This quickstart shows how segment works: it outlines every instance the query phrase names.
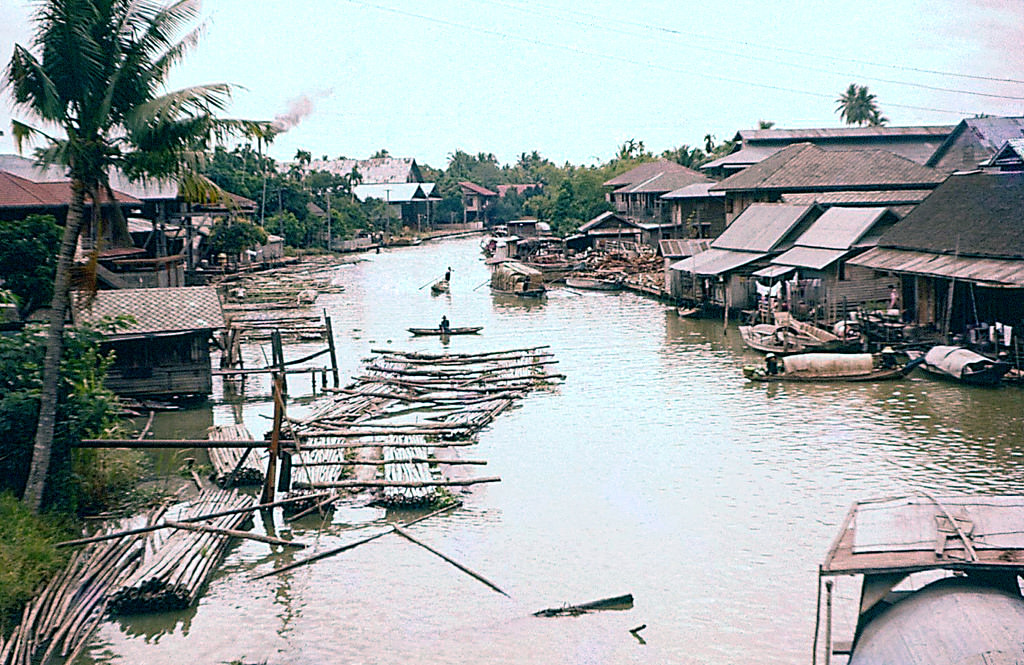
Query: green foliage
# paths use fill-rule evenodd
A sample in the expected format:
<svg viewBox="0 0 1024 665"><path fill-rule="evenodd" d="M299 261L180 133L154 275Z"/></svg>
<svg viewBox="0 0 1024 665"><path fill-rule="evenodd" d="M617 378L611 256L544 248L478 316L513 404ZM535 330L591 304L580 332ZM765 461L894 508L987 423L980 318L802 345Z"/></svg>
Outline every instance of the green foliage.
<svg viewBox="0 0 1024 665"><path fill-rule="evenodd" d="M78 489L77 506L78 512L85 514L95 513L124 502L134 496L137 481L143 474L146 467L144 454L138 450L106 449L78 449L73 452L72 468Z"/></svg>
<svg viewBox="0 0 1024 665"><path fill-rule="evenodd" d="M33 596L36 590L65 564L68 552L59 550L54 545L65 535L64 531L55 525L54 520L35 516L9 493L1 493L0 498L0 632L17 621L21 607Z"/></svg>
<svg viewBox="0 0 1024 665"><path fill-rule="evenodd" d="M867 86L859 86L852 82L844 93L836 100L837 106L836 111L844 122L851 125L869 125L876 126L883 125L888 121L878 109L875 95L869 92Z"/></svg>
<svg viewBox="0 0 1024 665"><path fill-rule="evenodd" d="M285 239L285 243L293 247L307 247L307 238L309 230L308 225L300 221L295 215L288 211L281 211L267 218L264 227L267 232L281 236Z"/></svg>
<svg viewBox="0 0 1024 665"><path fill-rule="evenodd" d="M4 288L15 295L23 314L29 313L41 305L48 303L51 299L57 260L55 249L59 244L62 231L51 215L32 215L21 221L0 221L0 275Z"/></svg>
<svg viewBox="0 0 1024 665"><path fill-rule="evenodd" d="M240 219L238 220L220 221L215 224L209 236L209 244L210 252L214 254L224 253L230 256L235 256L247 249L266 244L267 236L266 231L253 223Z"/></svg>
<svg viewBox="0 0 1024 665"><path fill-rule="evenodd" d="M65 351L61 366L54 448L55 456L54 472L57 482L51 483L50 503L68 512L81 507L82 486L71 464L70 448L72 441L102 434L117 426L116 416L118 412L116 397L102 385L113 358L100 352L98 335L84 329L65 333ZM16 335L0 337L0 440L5 441L0 457L0 491L23 492L34 440L35 423L38 416L45 338L35 330L27 329ZM87 467L79 466L77 470L82 471Z"/></svg>

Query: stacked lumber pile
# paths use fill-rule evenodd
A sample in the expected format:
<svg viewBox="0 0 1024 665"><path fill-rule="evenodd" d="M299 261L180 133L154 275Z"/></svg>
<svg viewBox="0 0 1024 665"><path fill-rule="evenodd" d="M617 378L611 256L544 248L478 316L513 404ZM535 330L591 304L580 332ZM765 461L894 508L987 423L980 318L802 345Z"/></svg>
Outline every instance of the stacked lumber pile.
<svg viewBox="0 0 1024 665"><path fill-rule="evenodd" d="M218 487L225 488L261 485L266 474L266 451L247 448L210 448L208 452L213 469L211 478ZM239 440L250 441L255 439L244 425L224 425L209 428L207 437L211 440Z"/></svg>
<svg viewBox="0 0 1024 665"><path fill-rule="evenodd" d="M307 489L344 488L378 488L376 503L390 506L436 504L444 487L494 481L494 478L448 478L430 460L433 451L473 444L473 436L530 391L565 378L547 370L556 362L546 346L473 354L435 354L374 350L361 374L329 400L319 404L307 418L291 422L295 438L303 441L298 452L296 487ZM362 465L376 463L381 469L370 478ZM455 465L460 463L449 455L446 464Z"/></svg>
<svg viewBox="0 0 1024 665"><path fill-rule="evenodd" d="M118 585L109 598L110 611L116 614L128 614L188 608L196 600L201 590L228 547L230 535L218 531L176 529L170 532L164 530L151 532L145 537L143 557L134 573ZM172 519L178 521L209 513L252 507L255 502L252 497L239 494L235 491L214 490L201 492L195 500L178 506L167 513ZM247 514L239 513L219 517L209 521L207 525L221 531L234 531L250 518Z"/></svg>

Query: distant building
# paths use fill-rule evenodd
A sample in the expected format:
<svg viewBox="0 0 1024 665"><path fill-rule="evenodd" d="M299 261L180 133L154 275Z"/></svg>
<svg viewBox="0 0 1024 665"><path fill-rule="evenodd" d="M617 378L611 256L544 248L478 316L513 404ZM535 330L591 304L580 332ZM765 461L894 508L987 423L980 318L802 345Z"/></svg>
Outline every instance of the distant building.
<svg viewBox="0 0 1024 665"><path fill-rule="evenodd" d="M655 161L644 163L603 183L604 187L609 188L605 198L614 206L615 211L636 222L661 224L668 223L668 215L664 213L662 195L694 183L711 183L710 179L704 175L670 160L660 159Z"/></svg>
<svg viewBox="0 0 1024 665"><path fill-rule="evenodd" d="M462 181L458 183L461 189L463 206L463 223L475 222L479 221L485 224L489 221L491 209L499 194L487 188L468 181Z"/></svg>
<svg viewBox="0 0 1024 665"><path fill-rule="evenodd" d="M429 228L434 222L434 206L439 199L434 193L434 183L414 183L395 183L361 184L353 187L353 194L359 201L364 202L370 199L375 199L385 202L393 211L395 215L405 225L420 228Z"/></svg>
<svg viewBox="0 0 1024 665"><path fill-rule="evenodd" d="M218 293L212 287L183 287L98 291L92 299L82 292L72 293L72 319L76 325L102 326L104 320L130 315L131 321L111 332L103 331L102 349L115 352L115 362L108 372L106 386L119 395L134 397L174 398L186 396L206 397L212 390L212 373L210 351L210 339L213 332L226 326Z"/></svg>
<svg viewBox="0 0 1024 665"><path fill-rule="evenodd" d="M982 164L984 167L1001 171L1024 171L1024 138L1016 138L1007 140L993 156L987 161Z"/></svg>
<svg viewBox="0 0 1024 665"><path fill-rule="evenodd" d="M309 171L324 171L340 176L349 176L354 171L358 172L361 184L370 184L423 183L423 178L419 168L414 158L383 157L360 160L354 159L312 160L305 169ZM281 168L289 168L291 164L282 164Z"/></svg>
<svg viewBox="0 0 1024 665"><path fill-rule="evenodd" d="M805 194L887 192L903 192L909 190L931 190L946 178L947 173L923 166L913 161L884 150L830 151L809 143L800 143L792 145L712 186L708 191L724 193L726 222L728 227L750 204L780 202L786 194Z"/></svg>
<svg viewBox="0 0 1024 665"><path fill-rule="evenodd" d="M524 184L502 184L495 187L499 198L505 198L511 191L521 196L530 193L539 193L543 188L542 183L528 183Z"/></svg>
<svg viewBox="0 0 1024 665"><path fill-rule="evenodd" d="M760 162L791 145L799 143L811 143L824 150L886 150L922 165L926 163L953 130L953 125L900 127L882 126L795 129L761 129L741 130L733 137L734 147L730 154L703 164L700 169L709 175L717 177L727 177Z"/></svg>

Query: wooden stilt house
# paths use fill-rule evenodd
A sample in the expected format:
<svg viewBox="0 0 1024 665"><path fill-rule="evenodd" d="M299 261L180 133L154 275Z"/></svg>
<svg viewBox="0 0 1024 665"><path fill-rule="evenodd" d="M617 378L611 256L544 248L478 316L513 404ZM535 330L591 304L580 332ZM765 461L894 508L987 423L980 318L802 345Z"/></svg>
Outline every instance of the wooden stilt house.
<svg viewBox="0 0 1024 665"><path fill-rule="evenodd" d="M84 293L75 293L73 300L73 317L75 325L89 325L103 333L103 349L115 353L115 361L108 373L106 386L121 396L165 398L206 397L212 391L212 369L209 343L213 332L226 326L218 294L213 287L183 287L176 288L123 289L97 292L91 301Z"/></svg>

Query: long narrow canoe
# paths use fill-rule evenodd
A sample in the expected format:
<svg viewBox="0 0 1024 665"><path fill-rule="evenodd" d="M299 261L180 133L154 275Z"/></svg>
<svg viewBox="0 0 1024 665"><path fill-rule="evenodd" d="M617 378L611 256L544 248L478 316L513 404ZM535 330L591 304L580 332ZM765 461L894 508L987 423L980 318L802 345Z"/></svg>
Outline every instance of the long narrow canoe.
<svg viewBox="0 0 1024 665"><path fill-rule="evenodd" d="M419 336L425 336L432 335L436 336L474 334L479 333L483 328L481 325L474 327L466 327L450 328L446 331L443 331L439 328L409 328L408 331L414 335Z"/></svg>
<svg viewBox="0 0 1024 665"><path fill-rule="evenodd" d="M589 277L578 276L574 277L565 277L566 286L573 288L589 290L608 291L616 291L622 289L621 281L616 280L595 278Z"/></svg>

